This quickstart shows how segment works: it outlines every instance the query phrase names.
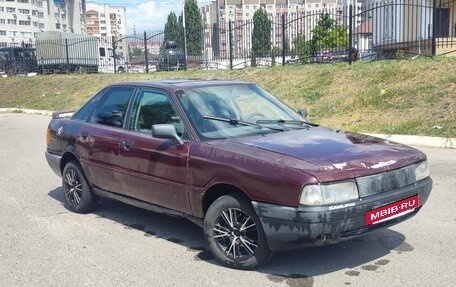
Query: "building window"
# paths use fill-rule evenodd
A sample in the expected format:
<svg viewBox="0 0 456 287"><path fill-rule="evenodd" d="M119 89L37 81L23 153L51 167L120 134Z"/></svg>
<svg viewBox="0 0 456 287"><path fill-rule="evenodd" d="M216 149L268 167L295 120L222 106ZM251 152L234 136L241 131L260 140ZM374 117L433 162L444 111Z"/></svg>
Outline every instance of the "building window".
<svg viewBox="0 0 456 287"><path fill-rule="evenodd" d="M13 19L8 19L8 22L7 23L12 25L16 25L17 24L17 20Z"/></svg>
<svg viewBox="0 0 456 287"><path fill-rule="evenodd" d="M19 25L24 26L32 25L31 24L31 22L29 21L19 20Z"/></svg>
<svg viewBox="0 0 456 287"><path fill-rule="evenodd" d="M7 7L6 11L7 9L7 13L15 13L16 11L16 9L11 7Z"/></svg>
<svg viewBox="0 0 456 287"><path fill-rule="evenodd" d="M61 28L61 24L60 23L56 23L56 29L60 29Z"/></svg>
<svg viewBox="0 0 456 287"><path fill-rule="evenodd" d="M30 10L26 9L18 9L19 13L22 14L27 14L25 15L30 14Z"/></svg>
<svg viewBox="0 0 456 287"><path fill-rule="evenodd" d="M0 36L6 36L7 35L6 31L2 30L0 30Z"/></svg>

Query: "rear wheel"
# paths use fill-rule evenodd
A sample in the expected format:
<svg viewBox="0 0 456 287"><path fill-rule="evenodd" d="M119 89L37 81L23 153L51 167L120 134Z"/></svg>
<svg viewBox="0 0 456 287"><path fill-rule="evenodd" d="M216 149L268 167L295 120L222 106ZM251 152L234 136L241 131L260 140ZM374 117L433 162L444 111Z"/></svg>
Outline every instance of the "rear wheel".
<svg viewBox="0 0 456 287"><path fill-rule="evenodd" d="M96 208L98 201L98 197L94 195L79 165L72 162L68 162L65 167L62 174L62 185L64 193L66 203L69 209L74 212L79 213L86 213L92 211Z"/></svg>
<svg viewBox="0 0 456 287"><path fill-rule="evenodd" d="M217 199L209 208L205 216L204 223L204 230L206 239L212 252L216 258L228 266L233 268L242 269L252 269L264 263L268 257L269 251L263 229L259 220L249 202L240 196L234 194L223 196Z"/></svg>

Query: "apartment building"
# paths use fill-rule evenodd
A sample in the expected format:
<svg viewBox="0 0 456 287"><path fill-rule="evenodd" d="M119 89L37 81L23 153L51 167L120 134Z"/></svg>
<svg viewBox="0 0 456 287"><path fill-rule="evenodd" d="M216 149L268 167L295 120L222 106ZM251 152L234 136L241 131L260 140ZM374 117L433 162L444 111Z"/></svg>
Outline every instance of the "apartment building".
<svg viewBox="0 0 456 287"><path fill-rule="evenodd" d="M126 37L126 29L127 25L126 20L126 8L122 6L113 6L109 4L101 4L93 2L86 2L86 20L87 34L97 36L99 37L101 46L109 43L110 47L106 47L107 50L112 49L112 42L113 40L116 48L116 54L128 62L128 45Z"/></svg>
<svg viewBox="0 0 456 287"><path fill-rule="evenodd" d="M235 27L232 42L234 52L234 56L245 56L245 51L250 49L251 45L252 24L254 12L261 8L265 10L269 18L272 22L272 45L276 47L282 47L282 42L284 38L290 40L290 44L299 35L305 35L310 38L313 30L318 22L321 13L327 13L341 25L348 26L348 9L349 5L353 5L353 15L361 14L364 0L216 0L200 8L204 24L206 28L206 39L213 38L208 34L213 34L215 27L225 31L229 28L227 23L231 22L232 27ZM218 43L214 45L221 56L226 56L228 41L229 43L228 33L223 33L220 38ZM355 27L361 23L361 17L355 17L353 24ZM282 21L285 21L285 37L283 37Z"/></svg>
<svg viewBox="0 0 456 287"><path fill-rule="evenodd" d="M73 33L85 33L85 21L84 16L85 0L0 0L0 47L27 45L31 45L34 41L34 33L48 31L59 31Z"/></svg>

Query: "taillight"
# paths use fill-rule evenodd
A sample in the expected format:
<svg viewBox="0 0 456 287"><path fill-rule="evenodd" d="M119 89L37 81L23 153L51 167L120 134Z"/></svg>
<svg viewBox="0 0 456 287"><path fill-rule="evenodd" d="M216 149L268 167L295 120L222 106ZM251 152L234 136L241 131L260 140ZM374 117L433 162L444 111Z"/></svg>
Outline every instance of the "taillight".
<svg viewBox="0 0 456 287"><path fill-rule="evenodd" d="M48 128L46 134L46 144L48 145L50 144L51 132L50 128Z"/></svg>

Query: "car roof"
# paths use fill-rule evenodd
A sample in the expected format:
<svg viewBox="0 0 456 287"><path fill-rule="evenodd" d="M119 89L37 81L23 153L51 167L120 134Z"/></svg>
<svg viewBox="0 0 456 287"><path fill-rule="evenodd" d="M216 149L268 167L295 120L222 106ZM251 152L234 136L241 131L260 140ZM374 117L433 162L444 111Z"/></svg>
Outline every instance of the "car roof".
<svg viewBox="0 0 456 287"><path fill-rule="evenodd" d="M242 84L251 84L250 82L235 80L206 79L155 79L153 80L146 80L134 81L120 82L111 84L111 86L140 86L162 88L164 89L169 88L180 89L195 88L213 86L237 85Z"/></svg>

